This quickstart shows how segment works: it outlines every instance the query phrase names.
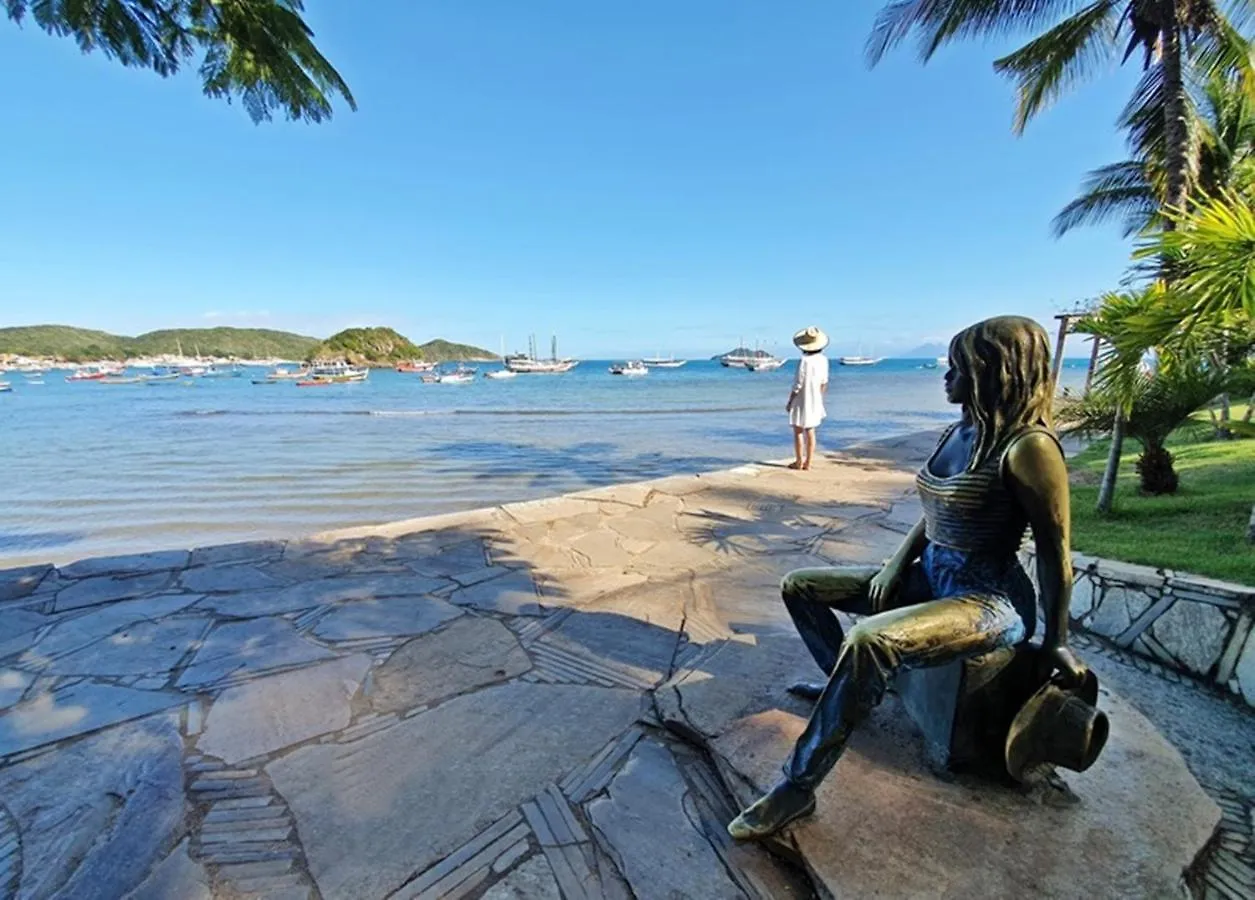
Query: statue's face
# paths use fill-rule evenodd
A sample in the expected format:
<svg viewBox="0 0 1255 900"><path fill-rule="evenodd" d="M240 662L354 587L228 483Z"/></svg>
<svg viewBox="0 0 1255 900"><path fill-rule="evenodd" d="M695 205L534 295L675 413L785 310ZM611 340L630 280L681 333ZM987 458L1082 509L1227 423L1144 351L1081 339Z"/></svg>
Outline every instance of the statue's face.
<svg viewBox="0 0 1255 900"><path fill-rule="evenodd" d="M963 404L971 398L971 385L970 378L957 365L953 354L951 354L948 368L944 377L945 391L948 402L955 404Z"/></svg>

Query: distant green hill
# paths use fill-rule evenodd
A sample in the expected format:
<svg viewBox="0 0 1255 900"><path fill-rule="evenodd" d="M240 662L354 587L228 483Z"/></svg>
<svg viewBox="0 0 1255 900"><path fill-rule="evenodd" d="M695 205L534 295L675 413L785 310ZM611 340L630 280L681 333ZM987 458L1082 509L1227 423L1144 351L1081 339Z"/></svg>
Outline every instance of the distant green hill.
<svg viewBox="0 0 1255 900"><path fill-rule="evenodd" d="M0 353L11 354L33 357L55 357L73 360L86 359L122 359L125 355L124 342L126 338L99 331L56 325L39 325L22 327L0 328Z"/></svg>
<svg viewBox="0 0 1255 900"><path fill-rule="evenodd" d="M422 350L407 338L390 328L383 327L348 328L317 344L306 353L306 359L341 359L357 365L386 365L402 361L422 358Z"/></svg>
<svg viewBox="0 0 1255 900"><path fill-rule="evenodd" d="M442 339L435 339L421 345L419 349L422 354L421 359L428 361L440 362L449 361L473 361L494 360L499 359L498 355L486 350L469 345L450 342Z"/></svg>
<svg viewBox="0 0 1255 900"><path fill-rule="evenodd" d="M221 357L235 357L243 359L277 358L295 360L303 359L312 347L318 343L316 338L276 330L218 327L206 329L169 329L150 332L125 341L129 354L135 356L177 353L180 346L184 353Z"/></svg>
<svg viewBox="0 0 1255 900"><path fill-rule="evenodd" d="M270 358L303 359L317 339L275 330L228 328L162 330L131 337L66 326L43 325L22 327L0 328L0 353L37 357L52 357L75 361L109 359L177 353L181 349L183 353L246 359Z"/></svg>
<svg viewBox="0 0 1255 900"><path fill-rule="evenodd" d="M496 355L480 348L437 339L418 346L391 328L357 328L344 330L322 342L315 338L277 330L222 327L201 329L170 329L154 331L132 337L60 325L0 328L0 354L82 361L173 354L199 355L245 359L278 358L292 360L341 358L357 364L387 365L410 359L434 361L496 359Z"/></svg>

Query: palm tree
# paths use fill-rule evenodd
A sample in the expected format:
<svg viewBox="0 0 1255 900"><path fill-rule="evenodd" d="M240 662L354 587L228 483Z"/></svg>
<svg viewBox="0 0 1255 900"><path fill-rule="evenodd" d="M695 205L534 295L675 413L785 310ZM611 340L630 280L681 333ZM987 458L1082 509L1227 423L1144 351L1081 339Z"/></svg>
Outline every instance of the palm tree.
<svg viewBox="0 0 1255 900"><path fill-rule="evenodd" d="M1092 74L1097 67L1141 53L1144 73L1129 108L1144 123L1143 110L1159 109L1162 126L1163 199L1169 207L1185 207L1190 179L1189 97L1187 87L1187 63L1191 73L1240 72L1244 84L1255 85L1255 75L1245 41L1216 0L1094 0L1076 11L1077 3L1066 0L893 0L878 13L866 50L872 65L913 32L918 36L921 57L926 62L940 47L957 38L999 36L1016 30L1045 31L1011 54L995 61L995 69L1016 81L1018 99L1013 128L1017 134L1066 89ZM1246 14L1251 0L1236 0L1238 13Z"/></svg>
<svg viewBox="0 0 1255 900"><path fill-rule="evenodd" d="M38 27L51 34L73 38L84 52L98 50L124 65L150 69L166 78L195 56L200 54L199 71L206 96L230 100L237 95L254 121L269 120L277 110L290 119L319 122L332 115L331 99L338 95L354 110L356 105L345 81L313 44L313 34L302 18L303 0L50 0L5 0L0 6L14 22L21 24L28 13Z"/></svg>
<svg viewBox="0 0 1255 900"><path fill-rule="evenodd" d="M1163 110L1155 106L1147 108L1131 103L1122 114L1119 125L1130 134L1130 159L1096 168L1086 175L1082 194L1068 204L1051 223L1057 237L1079 226L1101 224L1114 217L1122 221L1124 237L1146 233L1163 228L1166 202L1166 182L1163 160ZM1201 197L1213 197L1228 189L1246 193L1255 187L1255 103L1235 76L1215 72L1205 85L1197 102L1191 96L1190 123L1192 142L1189 188L1190 203Z"/></svg>
<svg viewBox="0 0 1255 900"><path fill-rule="evenodd" d="M1060 430L1065 433L1078 432L1106 432L1115 417L1117 407L1123 407L1124 433L1142 444L1142 452L1137 462L1142 493L1155 495L1175 493L1179 483L1172 455L1165 447L1168 436L1188 419L1190 415L1225 390L1229 382L1226 372L1197 362L1165 369L1152 375L1140 374L1134 377L1128 395L1118 395L1110 389L1097 390L1082 398L1064 401L1057 413Z"/></svg>

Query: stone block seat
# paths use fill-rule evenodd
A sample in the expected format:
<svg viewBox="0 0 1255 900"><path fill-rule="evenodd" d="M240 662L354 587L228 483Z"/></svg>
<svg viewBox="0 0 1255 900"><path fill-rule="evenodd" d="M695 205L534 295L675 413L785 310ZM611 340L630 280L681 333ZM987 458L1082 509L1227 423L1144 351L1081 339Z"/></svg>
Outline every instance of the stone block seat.
<svg viewBox="0 0 1255 900"><path fill-rule="evenodd" d="M907 713L922 733L927 760L934 772L969 772L998 780L1008 780L1004 756L1006 738L1014 717L1040 685L1036 677L1034 661L1040 649L1030 643L939 666L906 671L898 676L895 688Z"/></svg>

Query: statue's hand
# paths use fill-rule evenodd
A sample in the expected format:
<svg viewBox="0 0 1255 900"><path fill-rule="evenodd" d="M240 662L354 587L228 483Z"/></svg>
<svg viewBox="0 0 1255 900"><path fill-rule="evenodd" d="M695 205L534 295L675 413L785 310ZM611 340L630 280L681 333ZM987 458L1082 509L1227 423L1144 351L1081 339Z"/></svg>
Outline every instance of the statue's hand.
<svg viewBox="0 0 1255 900"><path fill-rule="evenodd" d="M872 613L877 613L883 611L889 601L896 593L901 580L901 573L895 566L885 565L871 580L868 594Z"/></svg>
<svg viewBox="0 0 1255 900"><path fill-rule="evenodd" d="M1045 673L1046 678L1058 673L1058 680L1063 687L1075 688L1081 685L1089 671L1087 666L1064 645L1060 644L1043 648L1043 662L1048 665L1051 671Z"/></svg>

